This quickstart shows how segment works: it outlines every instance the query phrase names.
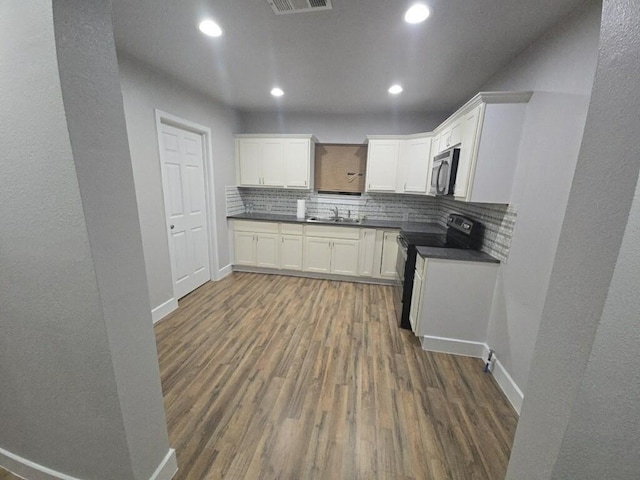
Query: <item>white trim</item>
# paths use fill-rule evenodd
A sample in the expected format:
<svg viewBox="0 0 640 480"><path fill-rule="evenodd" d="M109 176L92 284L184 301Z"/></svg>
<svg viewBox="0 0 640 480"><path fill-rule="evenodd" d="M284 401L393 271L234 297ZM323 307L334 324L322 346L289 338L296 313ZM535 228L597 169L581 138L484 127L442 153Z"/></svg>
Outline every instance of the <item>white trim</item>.
<svg viewBox="0 0 640 480"><path fill-rule="evenodd" d="M207 206L207 227L209 238L210 279L212 279L213 272L218 272L220 263L217 234L217 223L213 161L212 138L212 133L210 128L182 118L155 108L155 110L158 156L161 166L161 170L163 177L163 190L164 188L164 167L162 164L162 159L161 146L162 142L161 133L161 125L164 124L187 130L200 135L203 137L203 153L205 158L203 162L205 178L205 191ZM172 288L174 287L173 282L173 270L171 259L169 259L170 267L172 271ZM167 230L167 238L169 233ZM176 297L174 290L174 298Z"/></svg>
<svg viewBox="0 0 640 480"><path fill-rule="evenodd" d="M161 320L169 314L178 308L178 301L173 297L168 300L157 306L151 310L153 322L154 324Z"/></svg>
<svg viewBox="0 0 640 480"><path fill-rule="evenodd" d="M229 264L218 271L218 273L216 277L216 280L221 280L233 272L233 269L231 264Z"/></svg>
<svg viewBox="0 0 640 480"><path fill-rule="evenodd" d="M425 336L421 338L421 343L423 350L473 357L478 358L482 358L489 349L485 343L449 338L430 336Z"/></svg>
<svg viewBox="0 0 640 480"><path fill-rule="evenodd" d="M81 480L77 478L67 475L31 461L0 448L0 465L15 475L32 480ZM171 480L174 476L178 469L176 457L174 449L169 449L167 454L159 465L154 473L149 480Z"/></svg>
<svg viewBox="0 0 640 480"><path fill-rule="evenodd" d="M364 277L345 275L341 275L329 273L313 272L298 270L293 270L259 267L240 265L233 265L232 268L234 272L256 273L274 275L289 276L316 279L326 280L381 285L396 285L397 281L383 278Z"/></svg>
<svg viewBox="0 0 640 480"><path fill-rule="evenodd" d="M504 367L497 357L495 363L492 373L496 381L511 404L518 414L519 415L521 411L523 400L523 393Z"/></svg>
<svg viewBox="0 0 640 480"><path fill-rule="evenodd" d="M468 341L457 339L429 336L425 336L420 339L423 350L480 358L486 361L491 348L485 343ZM523 393L494 353L495 363L491 372L500 388L517 413L520 414L524 396Z"/></svg>
<svg viewBox="0 0 640 480"><path fill-rule="evenodd" d="M310 140L315 143L319 142L313 134L235 134L233 138L250 138L265 138L288 139L306 139Z"/></svg>
<svg viewBox="0 0 640 480"><path fill-rule="evenodd" d="M0 465L18 476L32 480L81 480L79 479L54 470L39 464L0 448Z"/></svg>
<svg viewBox="0 0 640 480"><path fill-rule="evenodd" d="M169 449L168 453L163 460L159 465L154 473L149 480L171 480L175 475L178 469L175 451L174 449Z"/></svg>

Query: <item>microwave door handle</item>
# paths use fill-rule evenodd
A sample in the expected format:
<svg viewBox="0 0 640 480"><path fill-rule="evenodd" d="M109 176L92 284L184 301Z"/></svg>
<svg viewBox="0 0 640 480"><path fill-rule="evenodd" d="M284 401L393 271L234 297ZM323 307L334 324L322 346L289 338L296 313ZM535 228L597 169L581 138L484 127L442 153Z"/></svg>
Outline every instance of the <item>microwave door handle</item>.
<svg viewBox="0 0 640 480"><path fill-rule="evenodd" d="M445 162L441 162L436 175L436 193L439 194L441 193L440 184L440 173L444 163Z"/></svg>

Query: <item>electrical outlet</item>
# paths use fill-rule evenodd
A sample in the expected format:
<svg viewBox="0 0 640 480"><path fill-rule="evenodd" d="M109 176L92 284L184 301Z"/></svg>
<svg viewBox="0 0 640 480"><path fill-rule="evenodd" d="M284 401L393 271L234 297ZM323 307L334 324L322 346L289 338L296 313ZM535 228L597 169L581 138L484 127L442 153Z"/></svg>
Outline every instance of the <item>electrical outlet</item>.
<svg viewBox="0 0 640 480"><path fill-rule="evenodd" d="M405 213L407 212L403 213L403 221L408 221L409 219L409 213Z"/></svg>
<svg viewBox="0 0 640 480"><path fill-rule="evenodd" d="M271 212L272 208L272 205L271 204L267 204L266 207L266 211Z"/></svg>

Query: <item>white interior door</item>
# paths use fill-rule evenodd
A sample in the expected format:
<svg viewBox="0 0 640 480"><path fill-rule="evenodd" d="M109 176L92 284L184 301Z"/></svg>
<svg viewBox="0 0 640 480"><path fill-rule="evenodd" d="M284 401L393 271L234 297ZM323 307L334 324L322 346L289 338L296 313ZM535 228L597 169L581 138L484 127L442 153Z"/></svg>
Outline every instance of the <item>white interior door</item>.
<svg viewBox="0 0 640 480"><path fill-rule="evenodd" d="M179 299L204 283L210 280L209 246L202 137L197 134L162 123L160 148L163 173L163 184L172 270L175 298Z"/></svg>

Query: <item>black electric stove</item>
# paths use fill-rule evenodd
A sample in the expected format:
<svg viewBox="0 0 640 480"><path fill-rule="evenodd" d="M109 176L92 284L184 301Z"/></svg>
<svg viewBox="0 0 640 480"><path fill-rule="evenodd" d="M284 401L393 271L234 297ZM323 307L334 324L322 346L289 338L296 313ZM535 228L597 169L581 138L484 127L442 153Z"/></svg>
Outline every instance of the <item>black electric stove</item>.
<svg viewBox="0 0 640 480"><path fill-rule="evenodd" d="M407 329L411 329L409 315L415 270L415 266L418 246L441 248L478 249L482 239L482 224L457 214L450 214L447 220L447 228L446 233L429 233L401 230L398 240L399 247L396 268L400 283L396 289L395 301L399 327Z"/></svg>

